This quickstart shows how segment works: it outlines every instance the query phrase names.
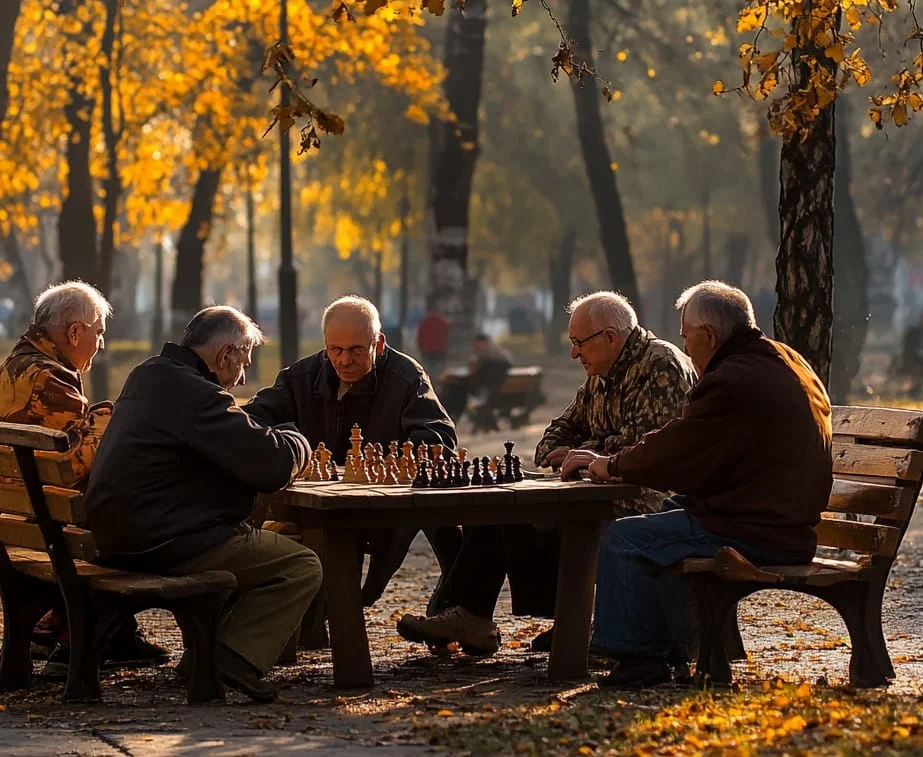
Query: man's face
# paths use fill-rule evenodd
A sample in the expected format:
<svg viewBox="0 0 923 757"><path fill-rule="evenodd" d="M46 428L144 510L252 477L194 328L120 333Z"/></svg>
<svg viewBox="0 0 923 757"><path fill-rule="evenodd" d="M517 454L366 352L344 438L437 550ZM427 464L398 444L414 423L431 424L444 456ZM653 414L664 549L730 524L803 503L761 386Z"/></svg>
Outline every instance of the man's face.
<svg viewBox="0 0 923 757"><path fill-rule="evenodd" d="M105 323L101 317L95 320L92 324L81 321L71 322L67 327L67 335L70 352L69 358L78 371L86 371L90 369L93 359L100 349L104 348Z"/></svg>
<svg viewBox="0 0 923 757"><path fill-rule="evenodd" d="M219 350L216 356L216 374L219 384L224 388L229 390L236 386L245 384L246 378L246 370L251 365L252 351L252 346L232 345L226 345Z"/></svg>
<svg viewBox="0 0 923 757"><path fill-rule="evenodd" d="M360 318L346 317L332 317L328 321L324 335L327 356L341 381L348 384L356 383L370 372L377 356L381 354L384 348L385 340L382 334L374 334L367 322Z"/></svg>
<svg viewBox="0 0 923 757"><path fill-rule="evenodd" d="M684 350L691 359L696 372L699 377L703 375L708 364L714 355L718 346L716 333L710 325L694 326L687 325L684 311L681 318L681 331L684 341Z"/></svg>
<svg viewBox="0 0 923 757"><path fill-rule="evenodd" d="M592 321L584 310L578 308L572 315L569 326L569 336L572 345L571 354L572 359L579 359L588 376L605 376L617 359L626 340L612 328L608 328Z"/></svg>

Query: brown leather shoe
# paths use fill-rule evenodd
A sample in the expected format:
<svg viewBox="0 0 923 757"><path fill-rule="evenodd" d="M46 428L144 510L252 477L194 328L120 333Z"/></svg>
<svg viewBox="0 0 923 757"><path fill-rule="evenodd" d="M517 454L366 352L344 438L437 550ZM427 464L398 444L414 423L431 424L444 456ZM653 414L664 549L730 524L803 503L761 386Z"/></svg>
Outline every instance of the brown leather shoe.
<svg viewBox="0 0 923 757"><path fill-rule="evenodd" d="M500 633L497 625L490 620L478 617L461 607L452 607L430 618L406 614L398 621L397 632L408 641L423 642L436 647L445 646L456 641L467 655L492 655L498 651L500 644Z"/></svg>

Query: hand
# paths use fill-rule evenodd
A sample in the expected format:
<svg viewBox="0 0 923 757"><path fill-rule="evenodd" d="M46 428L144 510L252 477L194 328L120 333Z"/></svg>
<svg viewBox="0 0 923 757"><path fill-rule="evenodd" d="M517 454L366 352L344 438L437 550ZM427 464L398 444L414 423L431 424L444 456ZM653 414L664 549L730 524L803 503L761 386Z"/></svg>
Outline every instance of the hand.
<svg viewBox="0 0 923 757"><path fill-rule="evenodd" d="M602 482L608 480L607 468L608 464L608 456L599 454L590 450L570 450L562 464L561 475L561 480L570 480L576 478L580 469L587 469L592 479L597 482Z"/></svg>
<svg viewBox="0 0 923 757"><path fill-rule="evenodd" d="M556 468L560 467L562 463L570 451L571 451L569 447L560 446L560 447L555 448L547 454L542 462L542 466Z"/></svg>

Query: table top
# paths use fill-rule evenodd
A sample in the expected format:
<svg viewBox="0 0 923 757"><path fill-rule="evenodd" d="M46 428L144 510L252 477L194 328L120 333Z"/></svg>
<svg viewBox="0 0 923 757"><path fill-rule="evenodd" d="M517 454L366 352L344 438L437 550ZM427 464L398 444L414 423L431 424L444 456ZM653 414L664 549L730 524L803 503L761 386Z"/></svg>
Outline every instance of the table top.
<svg viewBox="0 0 923 757"><path fill-rule="evenodd" d="M297 481L281 491L267 496L272 501L283 505L321 510L342 509L426 508L459 505L496 506L518 504L540 505L631 500L642 498L642 490L638 486L626 484L597 484L586 481L562 481L555 473L545 478L535 478L508 484L443 488L413 488L408 485L361 484L324 481Z"/></svg>

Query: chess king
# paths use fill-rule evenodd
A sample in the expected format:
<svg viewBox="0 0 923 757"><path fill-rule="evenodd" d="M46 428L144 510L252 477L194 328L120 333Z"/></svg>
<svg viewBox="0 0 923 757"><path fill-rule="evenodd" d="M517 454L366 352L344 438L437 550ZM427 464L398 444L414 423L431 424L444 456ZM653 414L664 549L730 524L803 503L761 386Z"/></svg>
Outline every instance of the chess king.
<svg viewBox="0 0 923 757"><path fill-rule="evenodd" d="M260 390L244 409L256 418L270 425L294 422L315 449L322 441L337 464L344 465L350 448L350 437L354 424L360 427L365 442L387 447L391 441L442 445L449 452L458 447L454 424L435 393L429 376L415 360L387 345L376 305L358 296L344 296L331 303L324 311L321 324L326 348L281 370L273 386ZM399 568L418 529L370 529L361 534L362 546L372 557L362 592L366 607L379 598L394 572ZM444 573L448 571L461 547L461 532L456 526L424 530Z"/></svg>

